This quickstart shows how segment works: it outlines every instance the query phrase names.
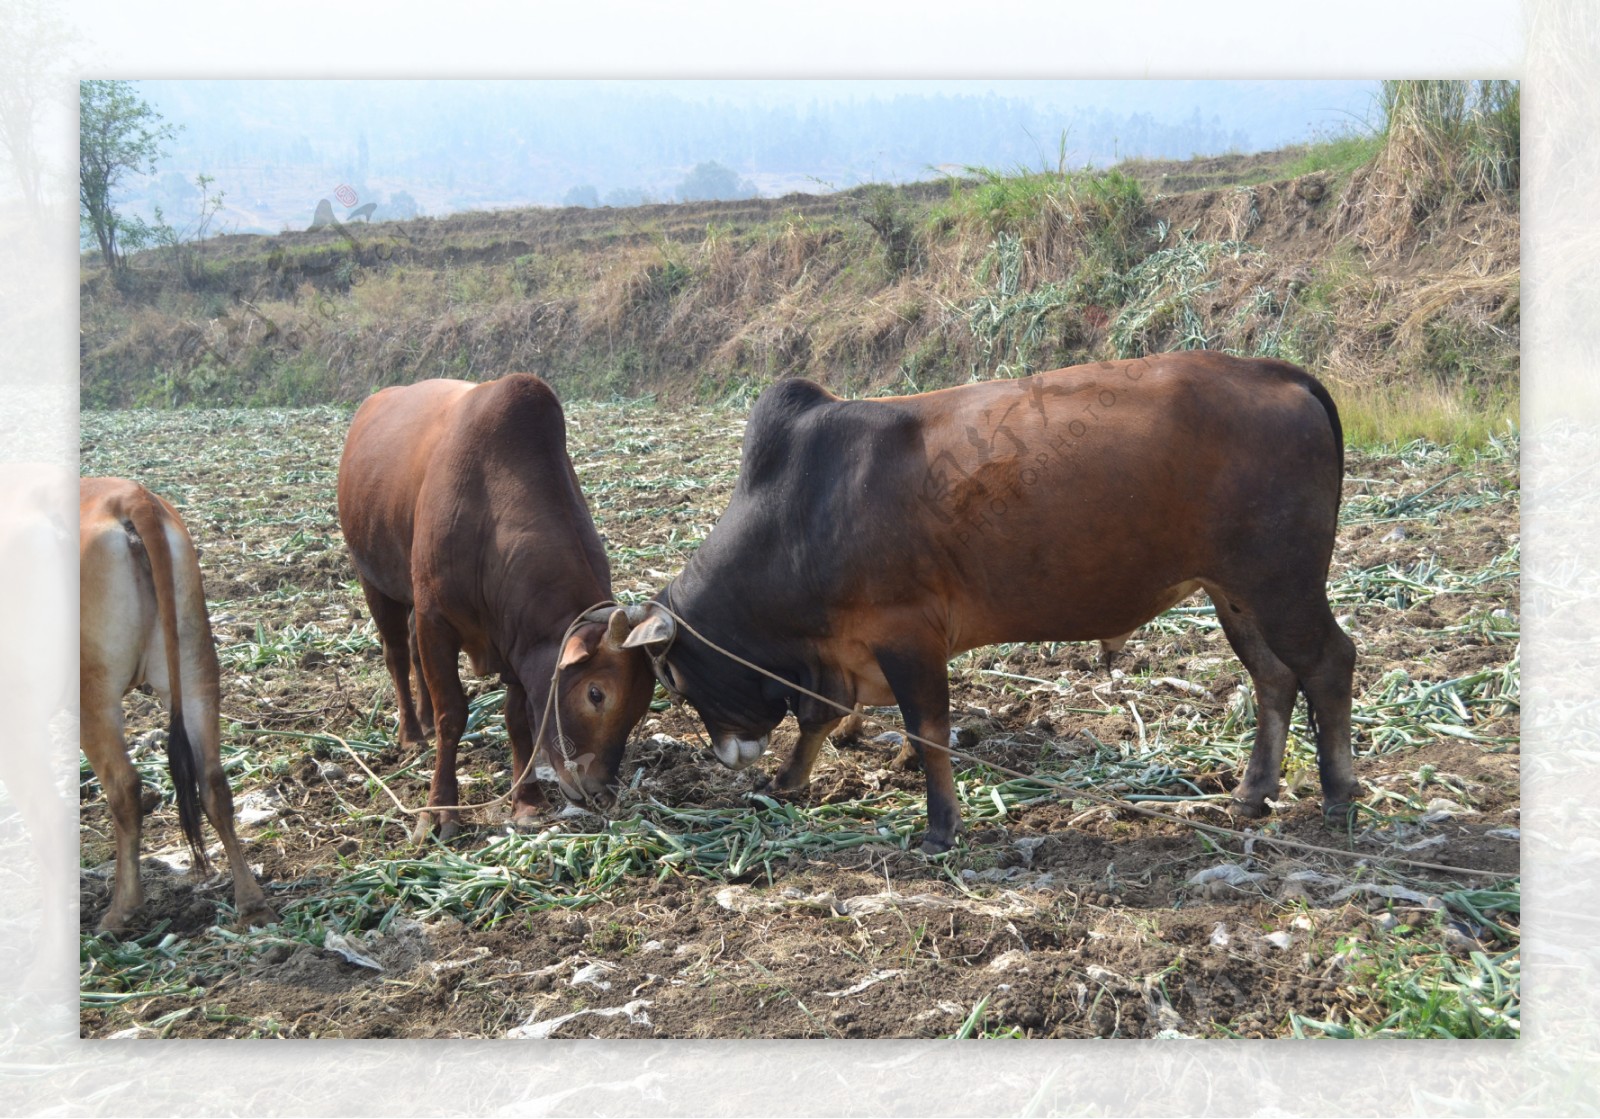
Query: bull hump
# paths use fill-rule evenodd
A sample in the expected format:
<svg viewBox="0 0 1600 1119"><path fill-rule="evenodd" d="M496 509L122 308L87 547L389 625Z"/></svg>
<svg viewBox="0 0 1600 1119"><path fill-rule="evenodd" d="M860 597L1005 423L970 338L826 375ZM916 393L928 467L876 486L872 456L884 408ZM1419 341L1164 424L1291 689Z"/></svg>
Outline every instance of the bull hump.
<svg viewBox="0 0 1600 1119"><path fill-rule="evenodd" d="M820 385L802 378L790 378L778 382L764 392L752 410L749 423L752 430L768 431L775 427L782 428L800 414L820 404L838 399Z"/></svg>
<svg viewBox="0 0 1600 1119"><path fill-rule="evenodd" d="M487 384L482 388L490 389L464 419L464 429L478 438L506 439L508 448L525 449L531 445L546 449L564 450L565 440L564 416L558 400L547 384L534 375L520 374Z"/></svg>

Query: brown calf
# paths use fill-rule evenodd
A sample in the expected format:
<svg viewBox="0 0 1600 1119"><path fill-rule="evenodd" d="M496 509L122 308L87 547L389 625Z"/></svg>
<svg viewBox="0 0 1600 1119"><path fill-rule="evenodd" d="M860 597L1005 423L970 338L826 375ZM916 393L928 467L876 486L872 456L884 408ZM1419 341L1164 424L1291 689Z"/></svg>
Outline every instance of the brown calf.
<svg viewBox="0 0 1600 1119"><path fill-rule="evenodd" d="M277 919L250 871L234 829L232 796L220 762L219 673L195 548L178 514L169 503L136 483L116 478L87 478L80 481L80 672L81 746L105 792L114 823L116 860L112 902L98 925L102 932L120 933L143 898L138 864L141 826L140 781L126 750L122 696L141 682L150 685L170 710L167 750L183 833L193 852L193 872L198 877L210 872L201 833L200 806L220 837L231 869L239 926L264 925Z"/></svg>

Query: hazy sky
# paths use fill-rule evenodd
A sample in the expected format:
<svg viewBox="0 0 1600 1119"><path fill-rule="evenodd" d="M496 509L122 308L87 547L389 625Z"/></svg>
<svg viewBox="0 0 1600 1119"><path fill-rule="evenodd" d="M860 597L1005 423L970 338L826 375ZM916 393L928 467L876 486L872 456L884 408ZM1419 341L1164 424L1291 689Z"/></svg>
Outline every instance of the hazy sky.
<svg viewBox="0 0 1600 1119"><path fill-rule="evenodd" d="M1170 158L1274 148L1361 126L1371 110L1377 83L1369 81L1023 80L562 80L526 81L168 80L138 82L139 91L172 123L184 126L155 177L126 185L124 200L131 209L185 212L185 184L204 171L228 199L219 228L269 232L305 224L320 198L340 196L381 205L402 198L435 215L467 209L560 204L579 196L615 201L676 198L693 168L711 161L729 169L744 191L774 196L796 190L818 192L873 181L908 181L966 167L1026 168L1104 166L1126 156Z"/></svg>

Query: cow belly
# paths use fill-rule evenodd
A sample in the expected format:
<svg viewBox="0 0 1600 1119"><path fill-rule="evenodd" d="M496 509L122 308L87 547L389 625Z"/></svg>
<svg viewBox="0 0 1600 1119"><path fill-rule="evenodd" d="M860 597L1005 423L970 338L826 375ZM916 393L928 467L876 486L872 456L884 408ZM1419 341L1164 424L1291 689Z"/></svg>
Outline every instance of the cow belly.
<svg viewBox="0 0 1600 1119"><path fill-rule="evenodd" d="M1100 588L1065 589L1058 586L1033 588L1037 593L1022 599L1009 595L1001 602L966 602L952 611L951 655L982 646L1004 642L1073 641L1117 640L1124 637L1202 588L1199 580L1192 579L1173 584L1141 588L1138 593L1113 593Z"/></svg>

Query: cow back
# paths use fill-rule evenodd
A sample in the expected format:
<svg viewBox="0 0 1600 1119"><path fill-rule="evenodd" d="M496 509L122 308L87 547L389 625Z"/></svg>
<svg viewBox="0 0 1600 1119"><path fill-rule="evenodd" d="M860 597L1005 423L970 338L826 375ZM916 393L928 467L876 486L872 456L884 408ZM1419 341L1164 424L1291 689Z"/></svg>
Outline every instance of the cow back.
<svg viewBox="0 0 1600 1119"><path fill-rule="evenodd" d="M567 453L564 416L557 397L539 377L516 373L471 389L456 401L451 420L434 447L416 502L411 579L418 603L456 620L471 651L474 631L506 656L517 642L556 638L578 611L610 597L609 569L603 549Z"/></svg>
<svg viewBox="0 0 1600 1119"><path fill-rule="evenodd" d="M417 503L435 448L452 423L457 403L474 385L457 380L429 380L410 385L387 388L368 398L357 411L347 436L338 474L338 507L342 531L355 565L363 577L391 599L411 603L411 557Z"/></svg>
<svg viewBox="0 0 1600 1119"><path fill-rule="evenodd" d="M890 617L926 616L947 632L952 652L998 641L1111 638L1125 634L1171 604L1170 595L1194 580L1248 578L1263 537L1318 551L1324 574L1336 523L1343 454L1336 412L1319 384L1292 365L1193 352L1081 367L903 397L846 402L807 382L780 382L758 400L747 426L738 485L725 515L675 585L674 599L718 615L721 630L834 637L858 631L865 643Z"/></svg>

